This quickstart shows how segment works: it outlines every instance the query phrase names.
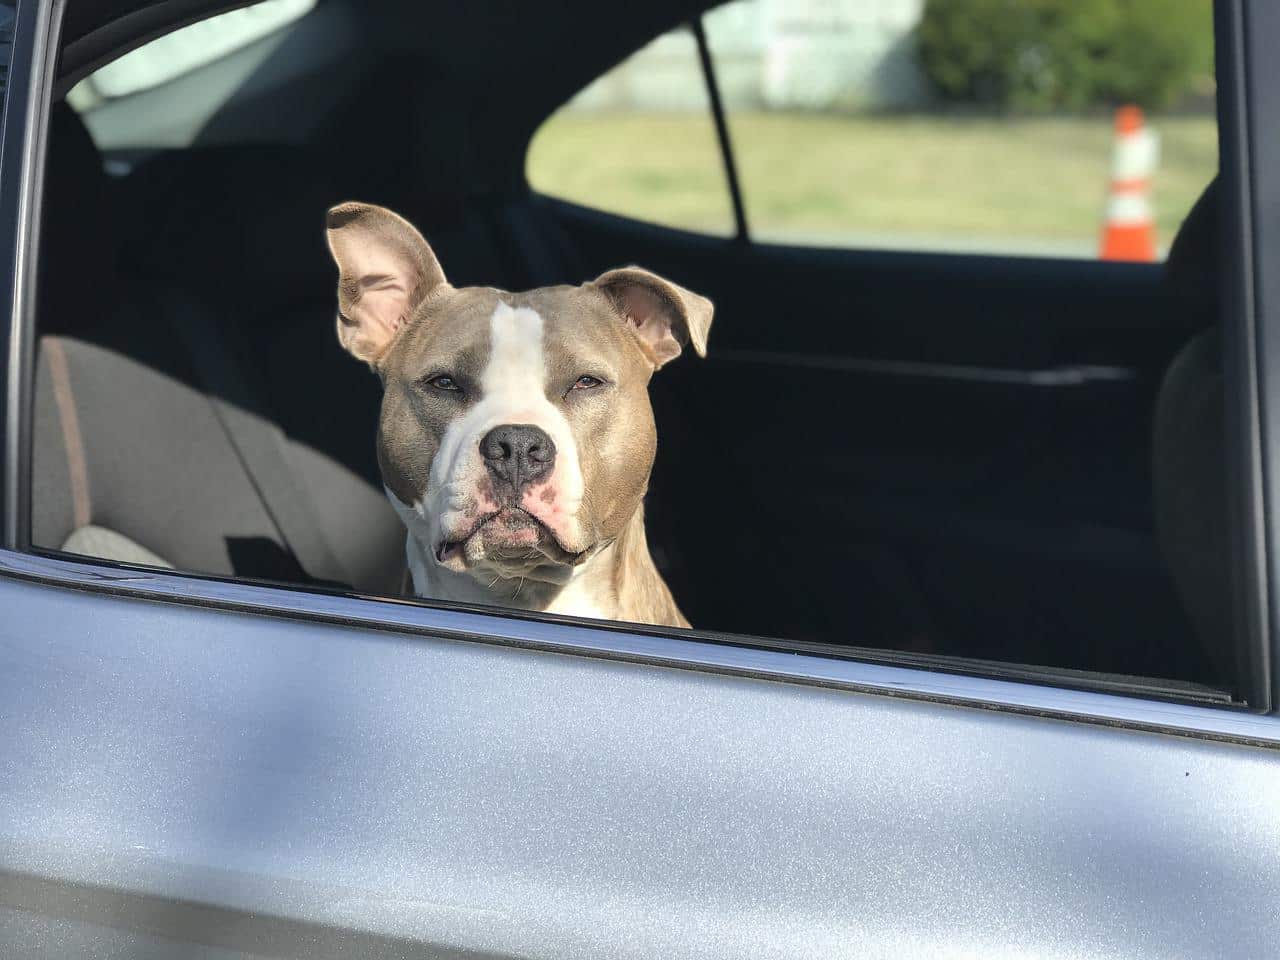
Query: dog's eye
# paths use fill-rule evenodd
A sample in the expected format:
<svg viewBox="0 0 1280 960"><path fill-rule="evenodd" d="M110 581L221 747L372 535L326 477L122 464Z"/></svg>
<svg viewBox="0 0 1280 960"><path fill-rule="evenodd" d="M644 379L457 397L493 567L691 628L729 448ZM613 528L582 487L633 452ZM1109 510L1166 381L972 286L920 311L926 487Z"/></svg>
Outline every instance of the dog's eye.
<svg viewBox="0 0 1280 960"><path fill-rule="evenodd" d="M458 392L460 388L456 381L451 377L444 374L440 374L428 378L424 381L426 385L438 390L452 392Z"/></svg>
<svg viewBox="0 0 1280 960"><path fill-rule="evenodd" d="M572 389L576 390L591 389L602 385L603 381L595 376L585 375L578 378L575 382Z"/></svg>

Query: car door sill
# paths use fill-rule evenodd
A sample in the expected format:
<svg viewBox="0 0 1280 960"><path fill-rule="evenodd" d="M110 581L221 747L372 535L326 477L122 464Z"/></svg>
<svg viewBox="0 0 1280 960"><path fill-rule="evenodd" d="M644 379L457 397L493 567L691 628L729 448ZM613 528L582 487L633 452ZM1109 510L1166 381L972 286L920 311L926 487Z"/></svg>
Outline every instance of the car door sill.
<svg viewBox="0 0 1280 960"><path fill-rule="evenodd" d="M765 648L746 637L744 646L698 632L503 611L490 608L435 605L415 599L374 597L208 577L86 559L0 550L0 577L126 597L469 642L476 642L720 674L787 682L1176 735L1280 749L1280 718L1248 711L1037 684L855 659L853 650L841 657Z"/></svg>

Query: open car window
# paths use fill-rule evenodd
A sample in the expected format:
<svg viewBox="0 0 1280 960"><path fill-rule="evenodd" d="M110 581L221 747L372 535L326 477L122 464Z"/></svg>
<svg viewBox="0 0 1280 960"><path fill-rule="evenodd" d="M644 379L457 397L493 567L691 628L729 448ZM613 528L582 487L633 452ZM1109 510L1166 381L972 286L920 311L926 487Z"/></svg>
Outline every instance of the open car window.
<svg viewBox="0 0 1280 960"><path fill-rule="evenodd" d="M538 130L529 148L528 175L532 188L595 208L652 223L719 236L732 235L734 228L732 204L694 34L685 26L660 36L582 90ZM596 161L585 165L582 158L588 152Z"/></svg>
<svg viewBox="0 0 1280 960"><path fill-rule="evenodd" d="M466 8L438 20L411 6L268 1L187 27L106 65L52 110L35 328L30 545L46 554L336 594L417 599L434 605L709 633L733 644L1213 703L1255 702L1236 631L1229 538L1220 268L1214 249L1218 130L1200 6L1172 35L1183 68L1157 91L1125 80L1133 46L1109 45L1110 73L1059 93L943 82L938 64L962 61L929 18L949 4L789 9L744 0L711 10L656 8L624 39L573 18L535 55L517 40L530 23ZM262 43L290 23L306 24L305 42ZM459 56L481 36L501 57ZM550 56L567 65L552 76L532 69Z"/></svg>

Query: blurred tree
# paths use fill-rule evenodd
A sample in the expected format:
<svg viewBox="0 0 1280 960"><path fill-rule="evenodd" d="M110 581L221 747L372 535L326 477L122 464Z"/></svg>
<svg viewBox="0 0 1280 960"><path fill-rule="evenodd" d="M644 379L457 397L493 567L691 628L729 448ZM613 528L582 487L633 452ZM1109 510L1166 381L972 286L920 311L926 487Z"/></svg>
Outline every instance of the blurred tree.
<svg viewBox="0 0 1280 960"><path fill-rule="evenodd" d="M1020 111L1075 110L1130 101L1148 108L1165 108L1189 96L1213 69L1212 0L928 0L917 34L922 65L941 98Z"/></svg>

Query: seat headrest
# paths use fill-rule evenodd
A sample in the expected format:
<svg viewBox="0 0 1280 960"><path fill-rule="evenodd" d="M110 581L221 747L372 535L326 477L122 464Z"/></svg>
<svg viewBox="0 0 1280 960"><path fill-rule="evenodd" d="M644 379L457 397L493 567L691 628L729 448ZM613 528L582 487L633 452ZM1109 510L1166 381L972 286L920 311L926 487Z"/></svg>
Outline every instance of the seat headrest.
<svg viewBox="0 0 1280 960"><path fill-rule="evenodd" d="M1212 328L1199 333L1178 354L1164 376L1155 410L1152 441L1153 501L1158 542L1185 609L1221 682L1228 682L1234 673L1234 654L1231 642L1230 549L1225 456L1225 393L1220 329Z"/></svg>
<svg viewBox="0 0 1280 960"><path fill-rule="evenodd" d="M1188 324L1193 335L1168 366L1155 406L1152 443L1153 501L1158 542L1185 608L1220 683L1230 683L1235 668L1231 643L1230 550L1228 528L1224 434L1225 402L1221 330L1216 323L1217 286L1221 262L1219 235L1219 182L1216 176L1189 211L1170 249L1165 268L1165 283L1176 296L1178 322Z"/></svg>
<svg viewBox="0 0 1280 960"><path fill-rule="evenodd" d="M1170 247L1164 270L1166 282L1180 293L1202 297L1216 298L1220 262L1219 205L1219 177L1215 175L1185 217Z"/></svg>

